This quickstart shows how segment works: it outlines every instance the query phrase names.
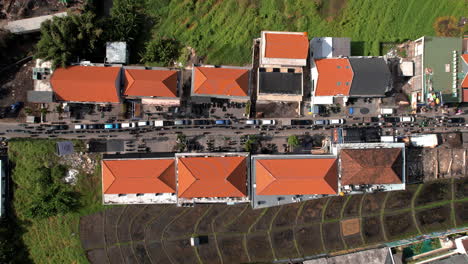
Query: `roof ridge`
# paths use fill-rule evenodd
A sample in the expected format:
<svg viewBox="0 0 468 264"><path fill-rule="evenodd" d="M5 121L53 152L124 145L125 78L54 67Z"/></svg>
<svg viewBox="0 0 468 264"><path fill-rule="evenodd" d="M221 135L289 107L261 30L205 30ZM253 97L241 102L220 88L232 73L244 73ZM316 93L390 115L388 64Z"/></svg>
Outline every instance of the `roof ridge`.
<svg viewBox="0 0 468 264"><path fill-rule="evenodd" d="M262 166L265 171L267 171L271 178L275 179L273 180L268 183L268 185L264 186L264 188L258 192L259 194L265 190L271 185L275 182L277 181L277 179L272 173L265 165L265 164L262 163L261 160L258 160L259 164Z"/></svg>
<svg viewBox="0 0 468 264"><path fill-rule="evenodd" d="M206 74L200 69L204 67L195 67L195 70L199 72L204 79L198 86L196 84L194 88L194 92L198 90L198 89L204 85L207 80L208 79L206 75ZM193 81L196 82L195 80ZM193 78L195 79L197 78ZM196 77L196 74L195 75Z"/></svg>
<svg viewBox="0 0 468 264"><path fill-rule="evenodd" d="M166 174L167 171L168 173L168 170L172 167L175 162L173 161L167 164L169 165L162 171L158 177L156 177L156 178L170 188L171 190L175 191L175 188L174 188L167 183L167 182L163 180L162 176ZM174 180L175 183L175 178ZM173 176L175 177L175 175Z"/></svg>
<svg viewBox="0 0 468 264"><path fill-rule="evenodd" d="M125 69L125 73L127 73L131 80L127 80L129 79L127 77L126 80L128 82L128 86L126 88L124 92L124 94L128 93L129 89L130 91L133 86L134 88L135 81L135 77L131 74L130 69ZM127 76L126 74L125 74L124 74L126 78Z"/></svg>
<svg viewBox="0 0 468 264"><path fill-rule="evenodd" d="M104 193L111 188L111 186L115 183L116 179L114 172L113 172L109 166L108 166L106 161L102 162L104 163L104 165L107 169L107 170L111 172L111 175L113 179L112 183L104 190Z"/></svg>
<svg viewBox="0 0 468 264"><path fill-rule="evenodd" d="M236 166L233 166L233 168L225 179L227 181L237 190L243 195L245 195L243 191L238 188L230 179L230 177L234 175L233 173L241 166L245 164L242 164L245 162L245 158L243 159L241 159Z"/></svg>
<svg viewBox="0 0 468 264"><path fill-rule="evenodd" d="M169 92L175 96L177 96L177 94L172 91L168 84L169 80L170 81L169 79L173 77L173 75L176 75L176 79L177 77L177 71L173 72L170 70L167 71L168 75L162 80L160 80L160 81ZM176 81L177 83L177 80Z"/></svg>
<svg viewBox="0 0 468 264"><path fill-rule="evenodd" d="M189 168L190 167L186 165L185 162L182 161L182 159L177 160L181 163L190 174L190 175L193 180L185 189L182 193L178 194L177 194L180 198L196 181L200 180L199 179L195 177L193 173Z"/></svg>

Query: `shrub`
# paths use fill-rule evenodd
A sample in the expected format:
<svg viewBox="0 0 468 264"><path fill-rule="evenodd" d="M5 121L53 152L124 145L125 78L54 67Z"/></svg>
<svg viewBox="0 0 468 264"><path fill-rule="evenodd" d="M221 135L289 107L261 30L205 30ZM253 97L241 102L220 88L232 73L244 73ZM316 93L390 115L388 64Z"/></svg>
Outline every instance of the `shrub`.
<svg viewBox="0 0 468 264"><path fill-rule="evenodd" d="M179 43L173 39L162 38L160 39L153 40L147 43L145 53L140 57L142 57L141 61L145 63L156 63L161 64L167 66L177 58L178 58L180 50Z"/></svg>
<svg viewBox="0 0 468 264"><path fill-rule="evenodd" d="M142 1L138 0L117 0L113 1L113 5L111 10L111 14L109 26L109 40L114 41L125 41L130 44L138 37L142 23Z"/></svg>

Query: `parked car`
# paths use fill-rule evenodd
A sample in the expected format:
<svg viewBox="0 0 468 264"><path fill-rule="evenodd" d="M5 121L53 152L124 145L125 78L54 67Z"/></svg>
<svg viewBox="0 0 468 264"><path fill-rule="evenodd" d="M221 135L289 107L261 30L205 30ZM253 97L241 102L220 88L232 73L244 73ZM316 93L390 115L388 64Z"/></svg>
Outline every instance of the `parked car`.
<svg viewBox="0 0 468 264"><path fill-rule="evenodd" d="M264 125L275 125L276 123L276 121L274 120L261 120L261 124Z"/></svg>
<svg viewBox="0 0 468 264"><path fill-rule="evenodd" d="M315 120L314 123L316 125L328 125L330 123L329 120Z"/></svg>
<svg viewBox="0 0 468 264"><path fill-rule="evenodd" d="M191 123L191 121L189 120L175 120L174 123L176 125L190 125Z"/></svg>
<svg viewBox="0 0 468 264"><path fill-rule="evenodd" d="M74 129L86 129L86 126L83 124L79 124L81 125L76 125L75 124Z"/></svg>
<svg viewBox="0 0 468 264"><path fill-rule="evenodd" d="M194 125L207 125L211 124L211 121L209 120L195 120L193 121Z"/></svg>
<svg viewBox="0 0 468 264"><path fill-rule="evenodd" d="M329 124L344 124L345 122L345 120L343 119L332 119L328 121L331 123Z"/></svg>
<svg viewBox="0 0 468 264"><path fill-rule="evenodd" d="M49 128L52 130L65 130L69 128L68 125L53 125Z"/></svg>
<svg viewBox="0 0 468 264"><path fill-rule="evenodd" d="M394 109L392 108L381 108L381 114L386 115L390 115L394 113Z"/></svg>
<svg viewBox="0 0 468 264"><path fill-rule="evenodd" d="M400 122L400 117L384 117L384 122L389 123L396 123Z"/></svg>
<svg viewBox="0 0 468 264"><path fill-rule="evenodd" d="M246 120L245 124L246 123L248 125L258 125L260 124L260 120Z"/></svg>
<svg viewBox="0 0 468 264"><path fill-rule="evenodd" d="M148 121L141 121L137 123L138 127L140 127L149 126L150 124L150 122Z"/></svg>
<svg viewBox="0 0 468 264"><path fill-rule="evenodd" d="M297 119L295 120L291 120L291 125L301 125L299 126L312 125L313 123L313 121L311 120L303 120Z"/></svg>
<svg viewBox="0 0 468 264"><path fill-rule="evenodd" d="M17 102L13 104L10 107L10 113L15 113L19 111L23 105L23 103L21 102Z"/></svg>
<svg viewBox="0 0 468 264"><path fill-rule="evenodd" d="M132 128L136 127L136 123L132 122L128 122L126 123L122 123L121 126L123 128Z"/></svg>
<svg viewBox="0 0 468 264"><path fill-rule="evenodd" d="M120 124L116 123L112 123L114 124L106 124L104 125L104 129L116 129L120 128Z"/></svg>
<svg viewBox="0 0 468 264"><path fill-rule="evenodd" d="M156 127L160 127L164 126L164 121L162 120L158 120L154 121L154 126Z"/></svg>
<svg viewBox="0 0 468 264"><path fill-rule="evenodd" d="M104 127L104 125L102 124L90 124L86 125L86 128L89 129L103 129Z"/></svg>
<svg viewBox="0 0 468 264"><path fill-rule="evenodd" d="M400 118L400 122L414 122L415 120L416 119L412 116L403 116Z"/></svg>
<svg viewBox="0 0 468 264"><path fill-rule="evenodd" d="M454 118L448 118L447 121L449 123L465 123L465 119L462 117L456 117Z"/></svg>
<svg viewBox="0 0 468 264"><path fill-rule="evenodd" d="M217 125L229 125L231 123L230 120L216 120L215 123Z"/></svg>

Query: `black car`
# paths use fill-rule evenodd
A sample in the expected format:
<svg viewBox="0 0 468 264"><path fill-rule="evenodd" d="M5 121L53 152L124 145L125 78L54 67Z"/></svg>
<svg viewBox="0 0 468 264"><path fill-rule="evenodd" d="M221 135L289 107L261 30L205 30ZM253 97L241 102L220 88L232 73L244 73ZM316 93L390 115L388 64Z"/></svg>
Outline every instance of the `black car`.
<svg viewBox="0 0 468 264"><path fill-rule="evenodd" d="M65 130L69 128L68 125L52 125L50 128L50 129L55 130Z"/></svg>
<svg viewBox="0 0 468 264"><path fill-rule="evenodd" d="M291 120L291 125L312 125L313 121L312 123L312 120Z"/></svg>
<svg viewBox="0 0 468 264"><path fill-rule="evenodd" d="M384 122L391 123L396 123L400 122L400 118L398 117L384 117Z"/></svg>
<svg viewBox="0 0 468 264"><path fill-rule="evenodd" d="M211 121L209 120L194 120L193 123L195 125L207 125L211 124Z"/></svg>
<svg viewBox="0 0 468 264"><path fill-rule="evenodd" d="M462 117L457 117L455 118L448 118L447 121L449 123L465 123L465 119Z"/></svg>

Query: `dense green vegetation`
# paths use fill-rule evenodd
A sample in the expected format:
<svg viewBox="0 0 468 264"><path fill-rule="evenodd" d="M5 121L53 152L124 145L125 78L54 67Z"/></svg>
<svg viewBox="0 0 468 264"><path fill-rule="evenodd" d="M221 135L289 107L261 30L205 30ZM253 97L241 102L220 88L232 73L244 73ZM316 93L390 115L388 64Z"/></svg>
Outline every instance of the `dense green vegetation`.
<svg viewBox="0 0 468 264"><path fill-rule="evenodd" d="M29 252L30 259L36 263L86 263L87 261L82 249L78 233L78 228L80 216L89 214L104 209L101 202L100 177L100 168L95 169L95 174L91 175L80 172L76 186L65 185L61 180L64 175L66 167L61 166L58 162L60 158L55 154L55 141L49 140L16 140L9 143L9 157L13 166L12 177L15 185L14 191L13 208L14 216L18 218L15 222L18 226L13 234L3 234L0 229L0 236L9 236L9 240L18 243L22 241ZM82 142L76 141L75 147ZM23 259L18 263L25 263Z"/></svg>
<svg viewBox="0 0 468 264"><path fill-rule="evenodd" d="M427 0L410 0L406 1L392 0L357 0L353 1L337 0L255 0L251 1L243 0L226 0L222 1L210 0L205 1L177 0L146 0L146 12L156 23L153 28L153 38L167 37L176 39L183 44L194 48L199 56L206 56L205 62L216 64L248 64L251 60L252 38L259 38L261 30L307 31L310 37L319 36L342 36L351 37L353 41L352 46L354 54L363 55L378 55L380 51L380 43L385 42L394 42L417 38L423 35L434 35L433 23L439 16L453 16L458 18L468 13L468 7L465 0L451 0L447 1Z"/></svg>

